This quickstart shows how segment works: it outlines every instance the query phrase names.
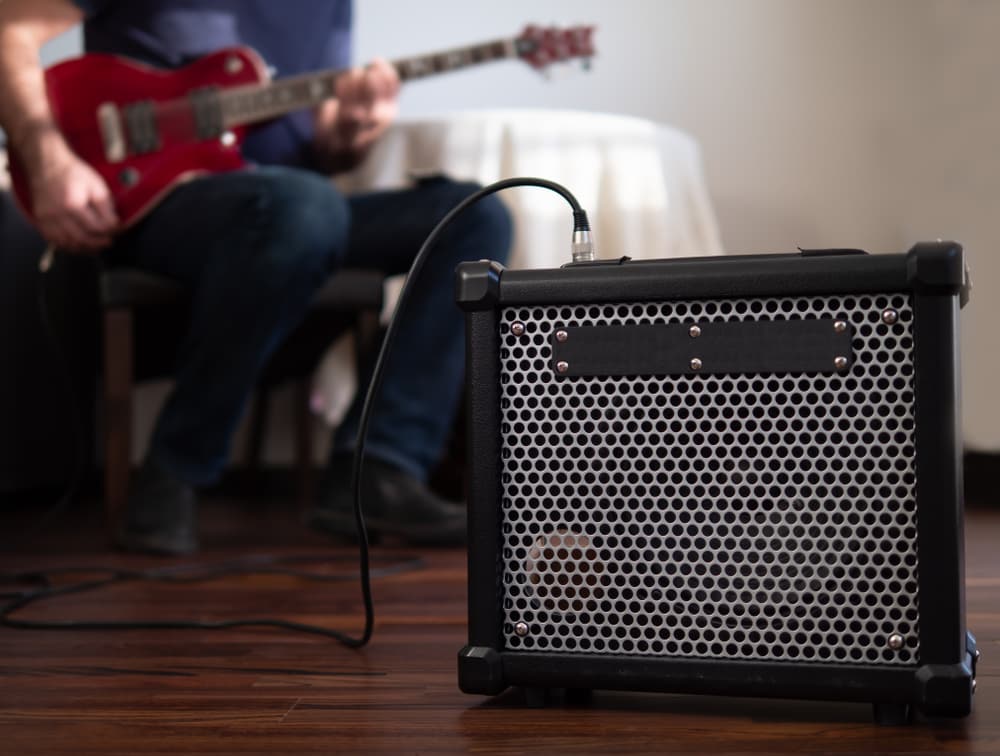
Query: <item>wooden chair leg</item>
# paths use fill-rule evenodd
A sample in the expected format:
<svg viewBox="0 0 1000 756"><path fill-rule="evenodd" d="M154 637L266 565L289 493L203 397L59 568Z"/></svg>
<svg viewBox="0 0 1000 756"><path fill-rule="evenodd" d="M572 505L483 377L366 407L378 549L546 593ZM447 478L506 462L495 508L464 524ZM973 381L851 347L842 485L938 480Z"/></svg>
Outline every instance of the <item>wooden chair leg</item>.
<svg viewBox="0 0 1000 756"><path fill-rule="evenodd" d="M301 507L306 508L312 504L314 489L314 479L312 418L310 407L310 382L309 377L294 382L294 397L295 455L298 496Z"/></svg>
<svg viewBox="0 0 1000 756"><path fill-rule="evenodd" d="M365 310L358 315L354 328L355 336L355 348L359 361L365 355L370 355L378 345L378 339L380 327L379 312L375 310Z"/></svg>
<svg viewBox="0 0 1000 756"><path fill-rule="evenodd" d="M106 511L109 523L114 523L126 504L131 463L131 441L133 366L133 323L131 310L123 309L105 311L103 319L104 365L103 395L105 434L105 463L104 486Z"/></svg>

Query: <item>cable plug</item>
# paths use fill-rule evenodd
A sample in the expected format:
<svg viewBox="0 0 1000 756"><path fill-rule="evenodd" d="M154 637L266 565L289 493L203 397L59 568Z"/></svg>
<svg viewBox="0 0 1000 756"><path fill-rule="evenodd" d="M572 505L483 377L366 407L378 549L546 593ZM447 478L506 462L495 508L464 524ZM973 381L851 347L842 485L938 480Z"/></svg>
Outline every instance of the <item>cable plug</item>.
<svg viewBox="0 0 1000 756"><path fill-rule="evenodd" d="M44 274L50 269L54 261L55 245L50 243L45 249L39 261L39 271Z"/></svg>
<svg viewBox="0 0 1000 756"><path fill-rule="evenodd" d="M593 240L586 211L582 209L573 209L574 225L571 248L572 258L572 263L589 262L596 259L596 246Z"/></svg>

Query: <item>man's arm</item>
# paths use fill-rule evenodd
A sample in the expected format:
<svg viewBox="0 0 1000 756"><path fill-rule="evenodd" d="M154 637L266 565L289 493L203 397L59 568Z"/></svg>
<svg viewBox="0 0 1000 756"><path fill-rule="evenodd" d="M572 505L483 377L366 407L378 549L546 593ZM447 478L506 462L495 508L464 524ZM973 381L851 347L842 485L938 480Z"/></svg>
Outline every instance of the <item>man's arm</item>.
<svg viewBox="0 0 1000 756"><path fill-rule="evenodd" d="M318 168L324 172L331 174L349 170L358 165L370 149L386 130L394 119L398 111L399 76L394 68L384 60L378 59L363 69L352 69L339 77L336 86L337 98L326 103L317 110L315 144Z"/></svg>
<svg viewBox="0 0 1000 756"><path fill-rule="evenodd" d="M82 11L68 0L0 0L0 123L29 180L36 222L43 236L51 242L67 249L97 250L108 245L118 224L108 188L100 176L76 156L58 131L46 97L43 71L39 59L40 47L48 40L78 24L82 19Z"/></svg>

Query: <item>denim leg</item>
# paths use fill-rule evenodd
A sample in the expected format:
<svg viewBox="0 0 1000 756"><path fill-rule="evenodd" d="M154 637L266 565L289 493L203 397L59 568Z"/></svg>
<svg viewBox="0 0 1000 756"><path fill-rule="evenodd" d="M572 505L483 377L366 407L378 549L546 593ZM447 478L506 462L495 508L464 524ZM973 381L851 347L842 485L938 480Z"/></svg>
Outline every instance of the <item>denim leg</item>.
<svg viewBox="0 0 1000 756"><path fill-rule="evenodd" d="M459 262L487 258L504 263L508 258L512 232L511 218L505 206L495 194L473 204L453 220L430 253L401 318L371 419L365 449L373 455L396 465L424 481L444 450L461 397L464 372L464 319L454 300L454 271ZM345 265L380 269L389 274L406 272L427 235L447 212L480 187L474 184L435 179L419 183L413 190L374 193L349 199L352 223ZM334 454L354 448L363 397L361 392L334 436Z"/></svg>
<svg viewBox="0 0 1000 756"><path fill-rule="evenodd" d="M190 321L178 358L174 385L158 417L148 454L181 480L199 487L217 480L228 458L231 439L262 365L286 334L300 322L312 295L344 257L350 224L347 203L327 179L307 172L281 168L262 168L207 177L176 188L148 218L124 236L112 253L112 259L180 279L194 292Z"/></svg>

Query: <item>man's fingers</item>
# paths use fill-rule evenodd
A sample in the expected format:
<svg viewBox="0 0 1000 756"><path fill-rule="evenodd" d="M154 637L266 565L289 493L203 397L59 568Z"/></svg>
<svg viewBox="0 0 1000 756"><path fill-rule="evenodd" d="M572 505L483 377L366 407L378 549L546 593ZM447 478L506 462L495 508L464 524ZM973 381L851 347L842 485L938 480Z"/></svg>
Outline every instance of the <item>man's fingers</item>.
<svg viewBox="0 0 1000 756"><path fill-rule="evenodd" d="M97 224L99 228L105 231L111 231L117 228L120 222L110 195L106 195L91 199L87 207L87 212Z"/></svg>
<svg viewBox="0 0 1000 756"><path fill-rule="evenodd" d="M49 213L44 217L39 219L44 235L61 246L92 249L109 245L117 225L108 223L106 213L102 214L95 208L88 206L84 208L69 209L56 213Z"/></svg>
<svg viewBox="0 0 1000 756"><path fill-rule="evenodd" d="M336 93L337 97L342 103L357 100L363 91L364 83L364 73L362 69L354 68L339 75L336 82Z"/></svg>
<svg viewBox="0 0 1000 756"><path fill-rule="evenodd" d="M381 58L376 58L367 69L369 82L375 92L376 96L383 97L394 97L400 88L400 82L398 73L392 64Z"/></svg>
<svg viewBox="0 0 1000 756"><path fill-rule="evenodd" d="M369 106L383 98L394 98L400 86L397 72L389 63L381 59L377 59L364 69L354 68L341 75L337 82L337 97L349 106L360 103Z"/></svg>
<svg viewBox="0 0 1000 756"><path fill-rule="evenodd" d="M45 235L58 246L70 250L82 250L95 251L111 245L112 237L108 232L93 231L77 218L67 213L51 223L51 231Z"/></svg>
<svg viewBox="0 0 1000 756"><path fill-rule="evenodd" d="M114 215L109 216L106 210L102 211L94 205L88 205L75 214L73 218L80 227L90 236L108 236L117 228L117 222Z"/></svg>

